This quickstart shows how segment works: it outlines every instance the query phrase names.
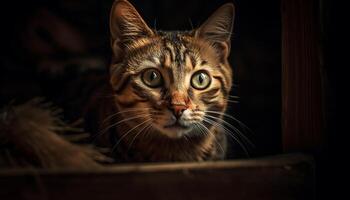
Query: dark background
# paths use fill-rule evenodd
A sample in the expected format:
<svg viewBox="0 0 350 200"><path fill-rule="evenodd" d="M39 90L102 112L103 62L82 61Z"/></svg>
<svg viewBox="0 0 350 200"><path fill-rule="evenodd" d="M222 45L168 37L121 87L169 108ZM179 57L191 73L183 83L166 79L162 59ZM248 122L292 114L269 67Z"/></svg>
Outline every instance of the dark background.
<svg viewBox="0 0 350 200"><path fill-rule="evenodd" d="M77 76L77 68L92 68L105 73L110 59L108 20L110 10L113 0L54 0L50 1L40 0L2 2L0 16L1 27L0 34L0 107L7 105L12 102L20 103L35 96L46 96L53 101L59 96L65 96L65 91L69 90L71 81ZM252 157L282 153L281 134L281 8L279 0L262 1L258 0L235 0L236 13L230 60L234 70L234 78L235 86L232 91L232 95L239 95L239 104L232 104L228 112L252 129L253 133L245 132L257 147L252 150ZM320 157L316 156L317 168L318 197L326 198L324 194L331 194L328 179L335 176L331 171L339 172L338 165L342 165L336 157L340 157L340 152L345 152L346 145L339 145L338 141L343 132L336 131L336 72L339 67L348 66L337 59L339 50L337 44L344 43L336 30L334 15L339 15L341 5L328 0L319 0L320 6L320 13L324 68L327 74L325 87L326 93L325 114L327 126L327 145L326 150ZM143 17L150 27L163 30L187 30L200 25L213 11L226 2L233 2L225 0L130 0ZM62 68L72 71L68 77L63 77Z"/></svg>
<svg viewBox="0 0 350 200"><path fill-rule="evenodd" d="M1 46L0 63L1 67L0 100L1 106L8 104L12 101L21 102L35 96L52 96L63 95L70 85L66 83L67 78L62 76L61 69L72 71L85 66L103 71L107 68L110 57L108 21L112 0L70 0L50 1L30 0L9 3L1 6ZM234 70L234 87L231 94L240 96L239 104L232 104L228 112L237 118L249 127L253 133L243 130L256 146L251 152L251 156L258 156L282 153L281 142L281 30L280 1L276 0L265 1L257 0L234 0L236 11L235 23L230 60ZM226 2L233 2L222 0L131 0L132 3L150 26L159 30L188 30L199 26L212 13L220 6Z"/></svg>

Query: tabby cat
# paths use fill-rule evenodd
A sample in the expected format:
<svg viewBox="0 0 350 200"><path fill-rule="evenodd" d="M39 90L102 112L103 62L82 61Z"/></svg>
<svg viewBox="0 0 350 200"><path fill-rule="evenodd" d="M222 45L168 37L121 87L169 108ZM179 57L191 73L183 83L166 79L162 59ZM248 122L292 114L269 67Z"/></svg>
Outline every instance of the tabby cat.
<svg viewBox="0 0 350 200"><path fill-rule="evenodd" d="M109 147L116 161L121 162L176 161L199 161L224 159L227 147L227 139L221 124L228 104L229 93L232 85L232 70L228 61L230 50L230 39L233 27L234 13L234 7L231 3L223 5L205 22L197 29L190 31L159 31L150 29L133 6L126 0L116 0L112 7L110 17L111 45L113 54L109 72L109 82L105 83L105 87L99 89L95 94L101 92L108 93L111 98L98 98L94 95L87 101L89 106L85 113L86 131L92 133L93 142L99 146ZM54 146L48 139L34 148L35 152L45 148L44 143L49 147ZM63 144L64 148L69 149L65 142L59 142ZM58 143L59 138L50 141ZM50 148L53 152L56 148Z"/></svg>
<svg viewBox="0 0 350 200"><path fill-rule="evenodd" d="M113 149L132 160L153 161L194 161L218 159L224 158L226 146L226 140L224 132L216 125L220 122L227 105L227 101L232 82L232 71L227 59L230 51L230 38L233 26L234 8L232 4L226 4L221 7L201 26L196 30L185 32L165 32L150 29L132 5L124 0L114 2L110 17L111 44L113 52L113 57L110 69L110 82L114 96L112 106L116 109L111 117L115 117L102 132L111 127L115 127L116 144ZM130 155L124 152L133 152Z"/></svg>

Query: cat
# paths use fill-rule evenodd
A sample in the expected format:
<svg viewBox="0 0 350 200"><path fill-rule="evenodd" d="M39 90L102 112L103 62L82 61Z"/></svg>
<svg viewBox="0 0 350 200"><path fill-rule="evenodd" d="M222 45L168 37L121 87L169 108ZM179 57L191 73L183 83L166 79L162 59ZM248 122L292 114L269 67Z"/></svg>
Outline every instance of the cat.
<svg viewBox="0 0 350 200"><path fill-rule="evenodd" d="M113 53L108 78L104 87L99 88L94 94L102 92L109 94L110 98L99 99L93 94L87 101L88 106L84 113L86 131L92 133L93 142L98 146L109 147L112 152L111 156L118 162L145 162L224 160L227 149L227 140L225 131L222 125L233 80L233 74L228 59L230 51L234 17L234 7L232 3L225 4L216 10L199 28L189 31L162 31L151 29L145 22L132 4L125 0L118 0L113 3L110 15L111 48ZM42 144L42 148L51 144Z"/></svg>

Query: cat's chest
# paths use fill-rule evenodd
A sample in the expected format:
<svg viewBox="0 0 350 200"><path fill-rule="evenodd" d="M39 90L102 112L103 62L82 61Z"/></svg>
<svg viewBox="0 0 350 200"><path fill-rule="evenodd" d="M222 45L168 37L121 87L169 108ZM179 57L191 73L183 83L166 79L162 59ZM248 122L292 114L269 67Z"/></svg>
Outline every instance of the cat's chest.
<svg viewBox="0 0 350 200"><path fill-rule="evenodd" d="M131 138L123 138L116 132L110 132L111 145L112 149L112 155L116 160L118 162L158 162L181 161L194 161L217 160L224 159L226 151L226 136L222 133L216 133L216 136L209 138L205 138L179 139L179 140L159 138L149 138L141 137L137 139Z"/></svg>

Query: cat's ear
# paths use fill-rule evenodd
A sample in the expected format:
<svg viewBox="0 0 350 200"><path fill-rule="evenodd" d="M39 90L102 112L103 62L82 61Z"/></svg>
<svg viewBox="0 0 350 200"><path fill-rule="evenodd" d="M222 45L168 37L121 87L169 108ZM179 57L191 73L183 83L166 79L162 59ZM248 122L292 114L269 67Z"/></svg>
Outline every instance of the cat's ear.
<svg viewBox="0 0 350 200"><path fill-rule="evenodd" d="M228 57L230 50L230 41L233 28L234 17L235 13L234 5L231 3L227 3L222 6L213 13L195 32L195 36L203 39L209 42L217 48L219 48L219 52L226 58Z"/></svg>
<svg viewBox="0 0 350 200"><path fill-rule="evenodd" d="M119 53L119 51L124 49L129 43L136 39L143 37L149 37L153 35L153 31L149 28L145 22L134 7L126 0L116 0L113 5L111 10L110 19L111 44L113 49L114 53Z"/></svg>

